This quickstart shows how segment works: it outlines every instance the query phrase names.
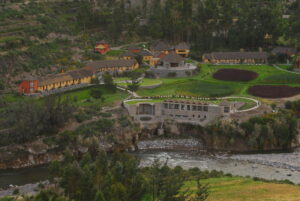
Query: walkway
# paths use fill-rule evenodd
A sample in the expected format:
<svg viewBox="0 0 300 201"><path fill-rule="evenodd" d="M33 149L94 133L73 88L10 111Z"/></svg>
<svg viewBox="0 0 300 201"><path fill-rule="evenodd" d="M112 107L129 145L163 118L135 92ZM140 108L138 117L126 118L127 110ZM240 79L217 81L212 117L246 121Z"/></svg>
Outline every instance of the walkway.
<svg viewBox="0 0 300 201"><path fill-rule="evenodd" d="M272 66L281 71L290 73L295 74L296 74L300 75L300 72L290 71L282 68L276 65L272 65Z"/></svg>
<svg viewBox="0 0 300 201"><path fill-rule="evenodd" d="M245 97L241 97L235 96L237 97L232 96L234 97L228 97L216 98L219 99L223 100L230 99L244 99L252 101L256 103L256 106L253 107L248 109L242 110L238 110L234 112L239 113L252 111L257 109L261 106L261 102L253 98Z"/></svg>

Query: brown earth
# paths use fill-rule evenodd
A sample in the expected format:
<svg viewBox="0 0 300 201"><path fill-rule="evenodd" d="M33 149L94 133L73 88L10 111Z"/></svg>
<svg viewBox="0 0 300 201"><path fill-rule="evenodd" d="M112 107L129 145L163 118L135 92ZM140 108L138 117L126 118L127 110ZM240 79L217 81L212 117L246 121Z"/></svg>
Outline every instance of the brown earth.
<svg viewBox="0 0 300 201"><path fill-rule="evenodd" d="M282 85L256 85L249 88L248 91L251 95L264 98L283 98L295 96L299 94L300 94L300 88L298 87L293 87Z"/></svg>
<svg viewBox="0 0 300 201"><path fill-rule="evenodd" d="M228 81L245 82L247 82L255 79L259 76L258 75L256 72L247 70L235 69L221 69L214 73L213 76L214 78L219 80Z"/></svg>

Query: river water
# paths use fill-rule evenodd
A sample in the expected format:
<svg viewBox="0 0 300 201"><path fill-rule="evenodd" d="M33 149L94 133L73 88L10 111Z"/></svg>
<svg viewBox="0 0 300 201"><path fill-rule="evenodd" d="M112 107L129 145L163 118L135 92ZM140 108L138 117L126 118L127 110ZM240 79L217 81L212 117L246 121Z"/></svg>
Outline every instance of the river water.
<svg viewBox="0 0 300 201"><path fill-rule="evenodd" d="M162 163L167 161L168 165L171 167L180 166L186 169L197 167L202 170L213 170L222 171L225 173L230 173L237 176L246 176L262 178L270 180L289 180L296 184L300 184L300 151L296 151L292 153L262 154L232 155L225 153L213 153L205 151L195 151L197 147L201 146L201 143L190 140L179 140L175 141L166 140L162 141L142 142L139 145L140 151L132 153L141 159L141 166L151 166L155 160L160 160ZM34 183L46 180L49 176L49 172L45 166L29 168L16 170L0 171L0 188L7 188L10 184L17 185L22 185L30 183ZM182 151L173 151L179 149ZM186 149L191 147L194 149Z"/></svg>

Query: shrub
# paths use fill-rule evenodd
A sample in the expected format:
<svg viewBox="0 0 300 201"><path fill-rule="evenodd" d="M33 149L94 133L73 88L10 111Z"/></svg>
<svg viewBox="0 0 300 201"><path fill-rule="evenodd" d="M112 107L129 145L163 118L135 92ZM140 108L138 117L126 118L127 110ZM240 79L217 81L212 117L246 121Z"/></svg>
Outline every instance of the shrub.
<svg viewBox="0 0 300 201"><path fill-rule="evenodd" d="M20 192L18 188L17 188L13 190L13 195L18 195Z"/></svg>
<svg viewBox="0 0 300 201"><path fill-rule="evenodd" d="M94 89L91 89L90 93L91 97L96 98L94 99L99 99L103 98L103 94L101 89L96 88L92 88Z"/></svg>

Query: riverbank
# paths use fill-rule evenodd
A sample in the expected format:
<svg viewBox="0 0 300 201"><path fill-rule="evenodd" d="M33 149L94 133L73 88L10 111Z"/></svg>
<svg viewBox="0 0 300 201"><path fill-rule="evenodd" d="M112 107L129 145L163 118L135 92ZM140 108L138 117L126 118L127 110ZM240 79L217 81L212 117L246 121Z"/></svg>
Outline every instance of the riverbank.
<svg viewBox="0 0 300 201"><path fill-rule="evenodd" d="M298 150L292 153L253 154L230 154L227 152L214 152L203 150L203 145L201 141L193 138L186 139L161 139L141 141L137 144L138 151L130 152L141 159L141 166L143 167L152 165L155 160L159 160L162 162L167 162L170 167L180 166L185 169L198 168L203 171L210 171L214 170L219 171L236 176L249 177L253 178L255 177L267 180L276 180L280 181L287 180L296 184L300 184L300 151ZM0 171L0 188L7 188L11 185L17 185L20 190L24 184L25 186L24 189L33 192L39 182L47 180L49 173L46 166L41 166L23 169ZM0 197L8 194L12 194L14 188L8 189L10 190L0 191ZM33 185L25 185L25 184L34 183Z"/></svg>
<svg viewBox="0 0 300 201"><path fill-rule="evenodd" d="M149 151L143 151L135 153L137 156L141 158L141 166L143 167L150 166L156 159L163 163L167 162L168 166L173 167L180 166L185 169L198 168L203 171L210 171L214 170L219 171L236 176L259 178L267 180L276 180L280 181L287 180L296 184L300 184L300 171L296 170L295 165L293 167L286 163L281 163L280 160L282 156L280 155L276 158L276 162L268 162L268 155L265 155L265 160L254 160L248 160L249 155L239 155L239 159L234 159L234 157L226 154L222 155L220 153L216 155L211 153L203 152L185 152L183 151L179 152ZM291 156L287 154L285 157L293 157L294 153L293 152ZM265 164L261 163L264 161Z"/></svg>

